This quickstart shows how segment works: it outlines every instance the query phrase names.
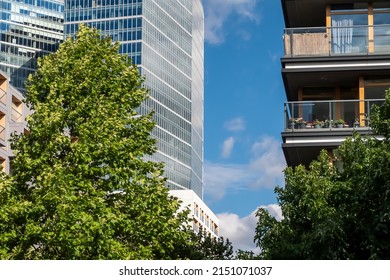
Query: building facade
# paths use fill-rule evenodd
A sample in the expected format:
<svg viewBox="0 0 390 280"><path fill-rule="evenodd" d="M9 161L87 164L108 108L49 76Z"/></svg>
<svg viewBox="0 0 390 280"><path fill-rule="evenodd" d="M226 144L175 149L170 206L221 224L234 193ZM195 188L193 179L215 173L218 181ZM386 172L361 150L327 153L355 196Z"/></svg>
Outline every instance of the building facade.
<svg viewBox="0 0 390 280"><path fill-rule="evenodd" d="M19 90L24 91L25 87L25 82L29 74L34 72L37 67L37 58L46 54L56 51L58 46L63 40L63 28L64 6L63 0L2 0L0 10L0 69L8 75L11 84Z"/></svg>
<svg viewBox="0 0 390 280"><path fill-rule="evenodd" d="M219 220L216 216L208 207L196 193L191 190L170 190L170 194L178 198L182 201L181 207L179 211L185 210L187 208L190 210L189 217L191 221L190 225L195 232L199 232L200 229L204 230L208 234L215 238L219 238Z"/></svg>
<svg viewBox="0 0 390 280"><path fill-rule="evenodd" d="M120 42L120 53L127 54L138 67L141 73L146 78L144 86L149 89L150 98L140 107L140 113L144 114L154 111L156 126L152 133L157 140L158 152L150 159L165 162L165 174L168 179L168 184L171 189L192 189L201 199L203 195L203 123L204 53L204 18L202 0L112 0L108 1L98 0L65 0L65 36L74 36L80 23L99 29L105 34Z"/></svg>
<svg viewBox="0 0 390 280"><path fill-rule="evenodd" d="M372 134L370 123L370 113L373 105L381 105L384 100L385 91L390 87L390 31L390 1L338 0L281 0L286 28L284 34L284 55L281 59L282 73L287 99L284 107L285 125L282 135L283 141L282 146L288 165L293 166L300 164L307 165L318 156L321 149L327 149L330 155L354 130L363 135Z"/></svg>
<svg viewBox="0 0 390 280"><path fill-rule="evenodd" d="M22 102L23 98L22 93L15 88L10 84L9 77L2 71L0 71L0 163L3 171L8 174L11 170L10 161L13 156L9 140L13 133L19 134L26 133L26 116L31 113L27 106Z"/></svg>

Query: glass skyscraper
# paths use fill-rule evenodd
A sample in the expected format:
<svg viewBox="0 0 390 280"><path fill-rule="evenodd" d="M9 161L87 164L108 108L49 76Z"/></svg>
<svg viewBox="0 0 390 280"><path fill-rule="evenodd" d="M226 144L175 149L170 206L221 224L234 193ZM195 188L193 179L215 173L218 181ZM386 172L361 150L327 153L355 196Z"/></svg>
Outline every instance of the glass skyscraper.
<svg viewBox="0 0 390 280"><path fill-rule="evenodd" d="M165 162L165 174L168 179L168 184L171 189L192 189L199 197L203 198L203 137L204 53L203 49L204 39L204 18L202 0L65 0L65 36L73 36L76 32L80 23L99 29L121 43L120 52L129 56L134 64L138 64L141 74L146 77L145 85L149 90L150 98L139 108L142 114L154 111L154 116L157 124L152 133L157 140L158 152L150 159Z"/></svg>
<svg viewBox="0 0 390 280"><path fill-rule="evenodd" d="M35 71L37 66L36 63L38 57L57 50L58 45L63 41L63 30L64 4L63 0L2 0L0 5L0 70L4 71L10 78L10 83L19 90L24 91L24 83L29 74Z"/></svg>

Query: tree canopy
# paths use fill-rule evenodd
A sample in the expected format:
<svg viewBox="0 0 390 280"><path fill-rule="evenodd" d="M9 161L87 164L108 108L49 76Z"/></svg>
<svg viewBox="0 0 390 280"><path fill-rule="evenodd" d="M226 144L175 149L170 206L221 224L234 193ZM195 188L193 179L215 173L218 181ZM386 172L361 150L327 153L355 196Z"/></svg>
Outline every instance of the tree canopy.
<svg viewBox="0 0 390 280"><path fill-rule="evenodd" d="M335 153L336 158L342 165L337 168L329 163L329 155L324 150L317 160L313 161L307 169L301 165L295 168L289 167L285 169L285 188L276 187L275 191L284 216L283 220L277 221L265 209L259 209L257 213L258 220L255 237L255 242L261 250L261 257L265 259L390 259L390 254L390 92L387 92L384 106L375 109L371 118L373 130L373 136L363 137L355 134L344 142Z"/></svg>
<svg viewBox="0 0 390 280"><path fill-rule="evenodd" d="M34 112L28 119L28 134L16 136L12 139L12 147L16 155L12 163L12 176L2 178L0 185L0 258L5 259L162 259L177 258L174 244L188 244L191 235L185 227L188 221L187 213L177 213L180 201L169 196L164 183L163 164L144 160L144 155L156 152L155 141L149 133L154 126L151 115L139 116L136 110L147 97L147 91L142 86L142 79L135 66L128 62L128 58L118 53L119 46L95 30L81 25L75 39L68 38L60 47L58 51L39 60L37 72L28 78L26 103Z"/></svg>
<svg viewBox="0 0 390 280"><path fill-rule="evenodd" d="M225 240L222 236L217 238L212 236L200 227L199 233L192 233L192 246L188 248L187 252L185 254L189 259L196 260L229 260L233 258L233 247L231 242L227 239Z"/></svg>

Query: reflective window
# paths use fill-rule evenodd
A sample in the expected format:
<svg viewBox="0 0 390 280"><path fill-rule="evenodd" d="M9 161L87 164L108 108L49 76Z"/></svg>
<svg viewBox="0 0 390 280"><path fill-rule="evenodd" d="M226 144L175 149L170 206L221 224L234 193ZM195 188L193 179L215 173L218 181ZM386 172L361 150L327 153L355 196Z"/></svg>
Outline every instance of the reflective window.
<svg viewBox="0 0 390 280"><path fill-rule="evenodd" d="M332 20L332 49L333 53L337 54L356 53L363 53L367 52L368 42L368 28L367 26L368 22L368 18L367 13L363 13L359 14L347 13L349 14L332 14L331 18Z"/></svg>

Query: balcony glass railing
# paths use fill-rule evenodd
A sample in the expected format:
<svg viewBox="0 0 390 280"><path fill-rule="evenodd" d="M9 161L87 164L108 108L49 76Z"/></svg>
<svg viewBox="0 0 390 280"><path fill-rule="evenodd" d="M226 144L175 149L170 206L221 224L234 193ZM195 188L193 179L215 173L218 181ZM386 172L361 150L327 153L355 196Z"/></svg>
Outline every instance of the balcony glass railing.
<svg viewBox="0 0 390 280"><path fill-rule="evenodd" d="M285 122L285 131L307 131L307 129L315 129L330 130L343 128L344 129L355 129L362 128L366 129L370 128L370 116L373 105L380 106L384 103L384 99L371 99L369 100L339 100L317 101L305 101L285 102L284 108Z"/></svg>
<svg viewBox="0 0 390 280"><path fill-rule="evenodd" d="M348 55L379 54L390 53L390 25L374 25L367 26L327 27L295 28L285 29L284 36L285 57L314 56L325 56ZM373 37L373 41L368 39Z"/></svg>

